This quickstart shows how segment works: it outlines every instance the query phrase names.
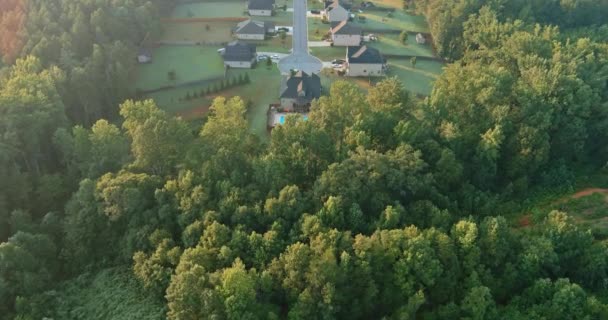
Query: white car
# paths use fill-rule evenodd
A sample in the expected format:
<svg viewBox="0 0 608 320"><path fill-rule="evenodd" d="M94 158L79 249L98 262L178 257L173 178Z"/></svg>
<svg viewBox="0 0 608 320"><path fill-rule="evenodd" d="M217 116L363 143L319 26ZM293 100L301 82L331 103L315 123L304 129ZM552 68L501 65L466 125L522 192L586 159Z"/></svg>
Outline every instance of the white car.
<svg viewBox="0 0 608 320"><path fill-rule="evenodd" d="M343 65L341 64L332 64L332 68L337 69L342 69L343 67Z"/></svg>
<svg viewBox="0 0 608 320"><path fill-rule="evenodd" d="M271 54L271 59L276 59L274 60L279 59L279 55L275 54L273 54L272 56Z"/></svg>

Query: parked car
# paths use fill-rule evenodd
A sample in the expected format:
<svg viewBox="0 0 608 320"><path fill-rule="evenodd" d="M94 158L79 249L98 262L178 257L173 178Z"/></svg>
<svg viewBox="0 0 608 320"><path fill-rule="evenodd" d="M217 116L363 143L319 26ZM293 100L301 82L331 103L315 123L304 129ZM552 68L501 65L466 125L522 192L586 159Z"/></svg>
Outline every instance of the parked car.
<svg viewBox="0 0 608 320"><path fill-rule="evenodd" d="M271 59L279 59L279 55L275 54L273 54L272 56L271 54Z"/></svg>
<svg viewBox="0 0 608 320"><path fill-rule="evenodd" d="M277 29L280 33L282 31L286 32L289 32L290 30L290 29L285 27L281 27Z"/></svg>
<svg viewBox="0 0 608 320"><path fill-rule="evenodd" d="M319 10L310 10L311 14L313 14L317 15L321 14L321 11Z"/></svg>
<svg viewBox="0 0 608 320"><path fill-rule="evenodd" d="M268 56L266 55L258 55L257 58L258 61L263 61L268 59Z"/></svg>
<svg viewBox="0 0 608 320"><path fill-rule="evenodd" d="M343 67L343 65L341 64L332 64L332 68L337 69L342 69Z"/></svg>
<svg viewBox="0 0 608 320"><path fill-rule="evenodd" d="M332 62L332 64L340 64L340 65L345 63L345 60L341 59L334 59Z"/></svg>

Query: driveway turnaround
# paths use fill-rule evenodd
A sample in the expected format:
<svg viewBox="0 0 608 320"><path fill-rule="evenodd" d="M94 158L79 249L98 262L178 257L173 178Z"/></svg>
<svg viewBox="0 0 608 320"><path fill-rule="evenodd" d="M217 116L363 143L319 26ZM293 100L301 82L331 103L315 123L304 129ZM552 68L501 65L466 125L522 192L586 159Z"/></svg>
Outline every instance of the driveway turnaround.
<svg viewBox="0 0 608 320"><path fill-rule="evenodd" d="M320 72L322 68L322 62L317 58L309 54L308 41L307 8L307 0L294 0L293 29L292 44L293 48L292 54L287 57L280 60L278 65L280 70L283 74L289 74L293 70L299 70L311 74Z"/></svg>

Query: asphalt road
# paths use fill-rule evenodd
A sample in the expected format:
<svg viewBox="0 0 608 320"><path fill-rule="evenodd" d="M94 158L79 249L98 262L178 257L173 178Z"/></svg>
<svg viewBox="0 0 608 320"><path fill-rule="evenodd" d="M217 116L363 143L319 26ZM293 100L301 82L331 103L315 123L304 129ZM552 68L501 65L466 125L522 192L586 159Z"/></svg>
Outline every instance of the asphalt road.
<svg viewBox="0 0 608 320"><path fill-rule="evenodd" d="M278 65L281 72L285 74L289 73L293 69L301 70L307 73L320 73L322 66L322 62L317 58L309 54L308 41L307 6L307 0L294 0L293 26L292 47L293 50L291 55L280 60Z"/></svg>

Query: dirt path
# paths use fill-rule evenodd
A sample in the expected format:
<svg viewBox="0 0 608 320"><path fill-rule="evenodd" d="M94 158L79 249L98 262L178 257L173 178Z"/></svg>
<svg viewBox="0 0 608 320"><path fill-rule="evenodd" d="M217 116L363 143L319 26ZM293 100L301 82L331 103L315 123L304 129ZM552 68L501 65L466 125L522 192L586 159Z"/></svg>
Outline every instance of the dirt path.
<svg viewBox="0 0 608 320"><path fill-rule="evenodd" d="M589 189L584 189L576 193L572 196L572 198L577 199L597 193L608 194L608 189L598 188L587 188Z"/></svg>

